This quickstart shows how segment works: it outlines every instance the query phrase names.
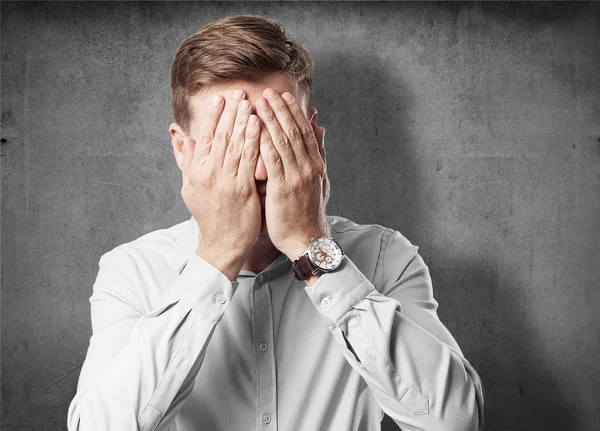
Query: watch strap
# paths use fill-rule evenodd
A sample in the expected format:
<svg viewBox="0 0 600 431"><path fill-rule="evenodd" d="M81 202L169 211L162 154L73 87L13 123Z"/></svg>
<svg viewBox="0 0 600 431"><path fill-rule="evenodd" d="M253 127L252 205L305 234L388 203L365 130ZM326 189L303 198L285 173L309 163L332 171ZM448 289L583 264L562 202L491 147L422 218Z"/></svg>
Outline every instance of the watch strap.
<svg viewBox="0 0 600 431"><path fill-rule="evenodd" d="M301 280L305 280L311 276L320 272L322 272L313 265L309 258L307 253L303 253L297 260L292 263L292 272L296 279Z"/></svg>

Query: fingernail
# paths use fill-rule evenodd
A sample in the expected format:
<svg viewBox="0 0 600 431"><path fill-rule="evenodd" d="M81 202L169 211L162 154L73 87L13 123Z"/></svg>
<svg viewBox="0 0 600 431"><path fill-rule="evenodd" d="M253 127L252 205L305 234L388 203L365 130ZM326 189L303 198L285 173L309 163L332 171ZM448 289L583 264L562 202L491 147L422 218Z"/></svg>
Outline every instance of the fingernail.
<svg viewBox="0 0 600 431"><path fill-rule="evenodd" d="M282 94L282 97L287 104L291 104L294 100L294 97L289 93L287 92Z"/></svg>
<svg viewBox="0 0 600 431"><path fill-rule="evenodd" d="M265 97L269 98L270 99L275 99L277 96L276 92L272 89L271 88L267 88L264 93Z"/></svg>
<svg viewBox="0 0 600 431"><path fill-rule="evenodd" d="M256 103L260 108L264 109L268 107L268 105L267 101L263 98L259 98Z"/></svg>
<svg viewBox="0 0 600 431"><path fill-rule="evenodd" d="M241 89L236 89L232 94L232 99L236 100L240 100L243 97L244 93Z"/></svg>
<svg viewBox="0 0 600 431"><path fill-rule="evenodd" d="M251 115L248 121L249 121L249 124L254 126L255 124L256 126L257 121L257 117L253 115Z"/></svg>
<svg viewBox="0 0 600 431"><path fill-rule="evenodd" d="M250 106L250 102L249 102L246 100L242 100L239 105L240 112L246 112Z"/></svg>
<svg viewBox="0 0 600 431"><path fill-rule="evenodd" d="M222 97L219 95L214 95L212 101L213 106L219 106L222 102Z"/></svg>

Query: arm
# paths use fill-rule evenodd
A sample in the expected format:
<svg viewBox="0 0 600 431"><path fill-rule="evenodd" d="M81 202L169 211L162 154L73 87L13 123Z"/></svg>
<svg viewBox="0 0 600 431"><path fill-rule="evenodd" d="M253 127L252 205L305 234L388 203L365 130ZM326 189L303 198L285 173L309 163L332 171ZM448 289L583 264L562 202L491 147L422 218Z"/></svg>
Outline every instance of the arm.
<svg viewBox="0 0 600 431"><path fill-rule="evenodd" d="M93 430L100 429L143 430L166 429L191 391L213 331L229 304L238 282L231 282L217 269L194 254L159 306L144 314L134 296L129 294L136 272L135 265L125 251L117 249L102 257L92 297L90 298L93 333L80 377L76 397L72 400L68 413L68 430Z"/></svg>
<svg viewBox="0 0 600 431"><path fill-rule="evenodd" d="M437 304L433 298L428 270L414 247L398 234L391 237L389 232L381 272L383 293L379 293L350 260L346 259L337 271L308 279L307 291L319 311L329 323L329 327L351 365L362 375L385 412L406 430L451 430L464 431L481 429L483 401L481 384L475 371L463 357L455 341L439 320L436 313ZM266 126L261 133L260 147L268 174L266 219L270 237L274 245L293 261L306 249L311 237L328 235L325 221L325 205L328 196L323 139L324 129L316 126L315 116L309 121L297 100L289 93L278 94L267 88L257 102L257 114Z"/></svg>
<svg viewBox="0 0 600 431"><path fill-rule="evenodd" d="M260 199L257 192L253 174L257 163L260 128L257 118L251 114L243 90L232 92L227 102L216 93L192 139L176 124L171 125L172 141L177 162L182 172L182 196L190 212L199 223L201 242L170 291L153 310L145 311L139 298L147 288L142 281L146 276L122 247L103 257L91 300L93 333L85 363L80 378L77 394L69 409L68 421L70 430L139 430L166 429L191 391L209 341L230 300L236 285L235 280L248 251L256 241L261 227Z"/></svg>
<svg viewBox="0 0 600 431"><path fill-rule="evenodd" d="M483 429L483 389L478 375L462 354L456 342L437 316L437 303L433 297L428 269L414 247L397 232L388 230L375 277L382 282L383 290L380 294L372 284L347 257L337 272L322 275L314 285L306 287L306 291L324 319L348 361L366 381L383 410L404 430L447 430L466 431Z"/></svg>

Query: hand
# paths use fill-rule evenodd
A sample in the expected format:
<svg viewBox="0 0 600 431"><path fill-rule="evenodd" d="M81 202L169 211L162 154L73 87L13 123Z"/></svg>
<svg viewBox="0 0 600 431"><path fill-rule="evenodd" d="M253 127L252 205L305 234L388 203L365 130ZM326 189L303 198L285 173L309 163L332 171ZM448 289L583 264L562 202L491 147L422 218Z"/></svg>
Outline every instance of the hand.
<svg viewBox="0 0 600 431"><path fill-rule="evenodd" d="M322 156L313 127L305 115L299 102L289 93L278 94L270 88L263 92L264 97L257 100L257 114L265 126L261 127L260 150L268 175L265 209L266 224L269 236L275 247L295 261L308 246L312 237L329 236L329 232L325 214L326 194L326 179L324 155Z"/></svg>
<svg viewBox="0 0 600 431"><path fill-rule="evenodd" d="M215 96L207 114L200 125L197 133L199 137L198 142L189 137L184 137L184 147L183 158L181 162L183 182L181 193L186 206L199 224L201 238L197 254L219 269L231 280L237 277L245 256L257 240L261 227L261 207L254 176L259 150L260 125L257 117L253 115L250 103L246 100L243 91L237 90L232 93L232 98L225 103L222 96Z"/></svg>

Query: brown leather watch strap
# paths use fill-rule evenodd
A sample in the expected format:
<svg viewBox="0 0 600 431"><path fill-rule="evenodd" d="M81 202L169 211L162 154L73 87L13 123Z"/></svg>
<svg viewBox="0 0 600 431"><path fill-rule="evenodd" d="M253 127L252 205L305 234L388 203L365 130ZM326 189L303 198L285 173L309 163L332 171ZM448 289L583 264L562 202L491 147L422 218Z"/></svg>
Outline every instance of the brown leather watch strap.
<svg viewBox="0 0 600 431"><path fill-rule="evenodd" d="M292 271L296 279L301 280L305 280L314 274L320 272L312 263L309 258L307 254L302 254L297 261L292 262Z"/></svg>

